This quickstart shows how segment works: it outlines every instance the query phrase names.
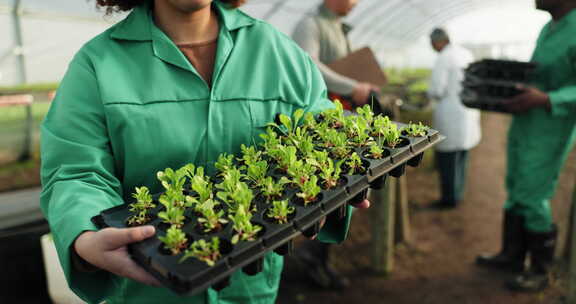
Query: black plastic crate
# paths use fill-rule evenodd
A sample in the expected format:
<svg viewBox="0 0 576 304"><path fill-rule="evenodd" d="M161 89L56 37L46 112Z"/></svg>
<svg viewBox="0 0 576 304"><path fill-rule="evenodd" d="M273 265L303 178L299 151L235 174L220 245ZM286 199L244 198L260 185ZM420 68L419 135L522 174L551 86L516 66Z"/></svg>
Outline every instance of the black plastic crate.
<svg viewBox="0 0 576 304"><path fill-rule="evenodd" d="M466 73L483 79L500 80L521 82L525 82L529 81L532 74L537 66L535 63L529 62L487 59L472 63L466 70Z"/></svg>
<svg viewBox="0 0 576 304"><path fill-rule="evenodd" d="M231 274L240 269L250 275L258 273L261 269L263 256L272 251L282 255L292 252L292 239L302 234L308 236L318 233L320 220L329 215L333 219L343 219L348 201L359 201L365 198L368 189L372 186L381 187L387 175L399 177L404 173L406 164L416 166L420 163L424 151L445 138L436 131L429 128L426 136L416 138L403 136L403 144L396 149L388 149L387 157L377 160L370 159L359 154L367 167L365 174L343 175L337 188L322 191L318 201L308 206L300 205L295 197L296 189L289 189L283 194L297 210L287 224L276 224L269 221L266 215L268 205L256 196L253 202L257 209L251 221L264 228L256 241L242 241L232 246L231 239L233 234L232 223L228 223L221 231L211 234L203 234L196 230L197 216L191 211L185 214L188 219L182 229L191 241L219 237L222 248L222 256L212 267L194 258L179 264L180 255L173 256L162 253L162 244L158 237L166 233L157 217L150 224L157 226L157 236L129 246L129 251L138 264L155 277L165 286L182 295L192 295L211 287L217 290L225 288ZM128 203L105 210L91 220L100 228L110 227L125 228L130 213ZM158 194L152 197L157 202ZM357 152L362 153L362 149L358 147ZM405 124L396 123L400 128ZM156 212L161 208L159 203Z"/></svg>
<svg viewBox="0 0 576 304"><path fill-rule="evenodd" d="M520 84L524 84L529 82L537 66L535 63L503 60L497 60L487 59L470 64L465 73L465 78L462 83L463 89L460 95L462 101L465 106L478 109L506 113L508 112L502 104L505 101L523 92L516 87Z"/></svg>

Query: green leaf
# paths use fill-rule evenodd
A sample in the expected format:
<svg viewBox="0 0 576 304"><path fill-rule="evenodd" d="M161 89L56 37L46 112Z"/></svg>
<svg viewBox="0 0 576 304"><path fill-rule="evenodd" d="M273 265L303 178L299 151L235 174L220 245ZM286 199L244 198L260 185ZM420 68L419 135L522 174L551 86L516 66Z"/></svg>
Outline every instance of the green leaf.
<svg viewBox="0 0 576 304"><path fill-rule="evenodd" d="M284 127L285 126L290 132L292 129L292 123L291 119L287 115L281 114L279 116L280 121Z"/></svg>

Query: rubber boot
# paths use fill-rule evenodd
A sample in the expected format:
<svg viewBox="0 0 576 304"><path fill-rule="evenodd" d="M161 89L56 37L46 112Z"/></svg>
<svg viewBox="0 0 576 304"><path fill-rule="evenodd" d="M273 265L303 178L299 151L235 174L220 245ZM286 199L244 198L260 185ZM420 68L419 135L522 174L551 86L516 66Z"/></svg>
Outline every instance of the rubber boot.
<svg viewBox="0 0 576 304"><path fill-rule="evenodd" d="M506 283L507 287L513 291L530 292L536 292L541 291L550 285L550 271L554 258L554 254L557 236L557 229L555 225L551 232L542 233L528 232L527 234L528 246L530 257L530 271L527 272L518 276L511 281Z"/></svg>
<svg viewBox="0 0 576 304"><path fill-rule="evenodd" d="M504 215L502 234L502 248L499 254L493 255L481 255L477 257L476 264L480 266L497 270L511 272L523 272L525 269L525 262L527 249L526 238L523 226L524 224L524 218L521 216L508 211L506 211Z"/></svg>

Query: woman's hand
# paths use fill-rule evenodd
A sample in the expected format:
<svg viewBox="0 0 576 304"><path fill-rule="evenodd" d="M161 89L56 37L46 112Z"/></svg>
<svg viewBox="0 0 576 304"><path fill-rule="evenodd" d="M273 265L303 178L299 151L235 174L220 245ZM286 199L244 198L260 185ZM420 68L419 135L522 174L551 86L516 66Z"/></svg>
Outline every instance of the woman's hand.
<svg viewBox="0 0 576 304"><path fill-rule="evenodd" d="M526 86L519 84L515 87L522 92L518 95L507 100L503 102L505 109L512 113L522 113L526 112L535 108L544 108L548 111L552 110L551 109L551 102L549 96L544 92L534 87Z"/></svg>
<svg viewBox="0 0 576 304"><path fill-rule="evenodd" d="M356 208L361 209L368 209L370 206L370 201L366 199L358 203L352 203L350 202L349 204ZM326 217L323 217L320 221L320 227L321 229L324 225L326 221ZM312 240L316 239L317 235L312 235L314 236L308 238L311 240Z"/></svg>
<svg viewBox="0 0 576 304"><path fill-rule="evenodd" d="M360 209L368 209L370 206L370 201L366 199L358 203L349 203L354 207Z"/></svg>
<svg viewBox="0 0 576 304"><path fill-rule="evenodd" d="M74 249L80 258L92 265L96 267L110 272L122 277L125 277L152 286L160 286L160 283L132 260L129 255L127 249L127 245L147 239L155 234L155 230L153 226L141 226L143 227L125 228L108 228L97 231L88 231L84 232L78 237L74 243Z"/></svg>

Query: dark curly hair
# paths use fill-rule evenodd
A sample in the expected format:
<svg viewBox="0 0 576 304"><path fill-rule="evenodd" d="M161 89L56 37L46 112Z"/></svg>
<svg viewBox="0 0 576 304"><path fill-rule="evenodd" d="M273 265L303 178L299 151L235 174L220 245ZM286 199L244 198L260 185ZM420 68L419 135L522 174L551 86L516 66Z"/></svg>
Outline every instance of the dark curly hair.
<svg viewBox="0 0 576 304"><path fill-rule="evenodd" d="M96 0L96 5L101 8L105 8L107 14L111 14L115 12L120 12L129 11L138 6L148 1L153 1L151 0ZM247 0L216 0L227 4L235 8L241 6Z"/></svg>

